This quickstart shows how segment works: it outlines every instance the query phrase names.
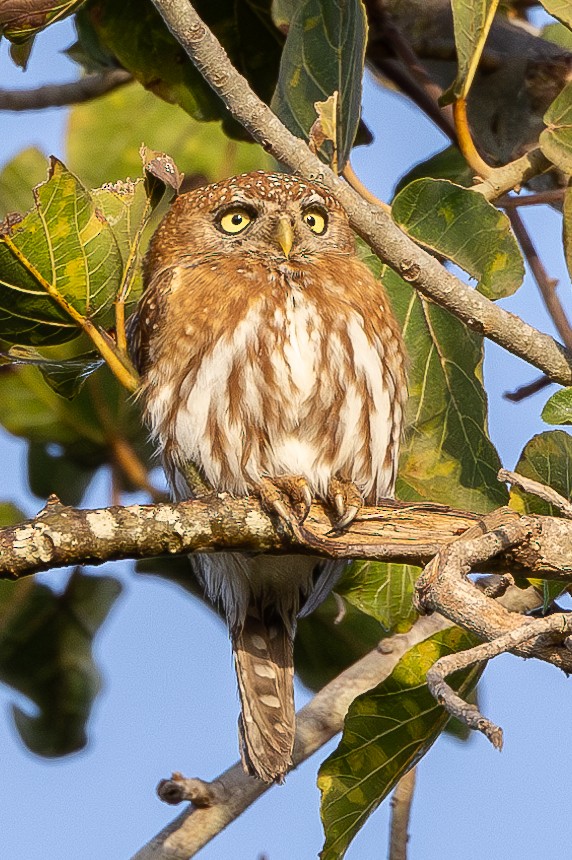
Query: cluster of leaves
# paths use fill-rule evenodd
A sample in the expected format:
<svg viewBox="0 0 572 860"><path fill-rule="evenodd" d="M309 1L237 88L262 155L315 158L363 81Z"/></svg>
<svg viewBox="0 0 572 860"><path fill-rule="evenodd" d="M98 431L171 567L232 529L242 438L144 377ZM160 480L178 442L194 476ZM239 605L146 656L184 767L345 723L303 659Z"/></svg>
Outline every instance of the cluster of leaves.
<svg viewBox="0 0 572 860"><path fill-rule="evenodd" d="M78 503L95 471L108 465L128 488L152 465L135 406L127 399L134 377L123 344L124 319L141 288L138 262L175 174L174 162L160 155L167 151L181 168L205 181L272 164L260 147L234 139L243 134L170 35L150 0L89 0L83 3L38 4L36 16L18 19L16 2L2 4L0 33L22 44L64 11L76 14L78 41L72 52L89 70L123 65L140 81L70 112L67 166L52 158L47 181L36 187L30 209L22 191L44 177L46 159L34 149L21 153L0 173L0 215L7 216L0 233L0 330L5 366L0 369L1 424L29 442L29 485L39 497L55 491L68 503ZM487 403L482 377L483 341L446 311L422 298L361 245L363 259L384 282L402 326L410 360L409 430L402 448L397 495L403 500L439 502L483 512L507 502L507 490L495 479L501 461L487 433ZM194 4L254 89L296 135L311 141L317 106L337 94L333 139L319 142L320 154L343 168L359 133L364 57L381 66L375 43L367 43L367 2L330 3L325 0L228 0L215 4L200 0ZM327 840L323 857L341 857L364 820L447 725L444 712L429 696L424 680L427 668L440 656L472 645L463 631L452 629L429 639L405 655L388 681L353 703L339 749L324 763L320 775ZM87 638L77 650L83 680L71 697L64 682L57 702L46 700L46 675L31 672L30 664L41 659L53 671L76 634L57 614L63 603L75 606L92 634L115 596L107 580L98 580L107 596L101 604L96 585L77 574L60 600L44 586L5 585L0 592L0 618L7 621L1 644L0 677L35 700L42 712L35 721L16 716L23 738L37 753L67 753L84 742L83 724L97 686ZM496 301L519 288L525 267L507 217L472 188L472 173L452 147L416 167L399 182L392 209L395 220L418 243L465 271L484 295ZM338 625L332 600L300 624L296 661L303 680L316 688L372 647L380 638L407 630L416 619L411 598L418 570L409 566L356 562L338 588L349 609ZM450 98L470 96L485 38L499 22L495 3L453 3L458 73L449 68ZM567 494L572 448L568 434L554 430L530 441L517 468ZM572 87L571 83L544 106L544 122L536 131L537 144L563 175L572 173ZM549 423L572 424L572 389L556 393L542 413ZM564 204L565 246L572 269L572 197ZM153 565L154 572L180 579L173 567L164 562ZM470 673L457 681L464 696L477 681ZM47 653L42 645L58 624L57 646ZM559 35L572 23L567 13L545 6L563 21ZM514 492L509 501L521 510L533 503ZM143 152L143 178L126 180L141 171L140 140L154 149ZM18 516L6 503L0 510L6 523ZM44 616L44 626L31 630L30 617Z"/></svg>

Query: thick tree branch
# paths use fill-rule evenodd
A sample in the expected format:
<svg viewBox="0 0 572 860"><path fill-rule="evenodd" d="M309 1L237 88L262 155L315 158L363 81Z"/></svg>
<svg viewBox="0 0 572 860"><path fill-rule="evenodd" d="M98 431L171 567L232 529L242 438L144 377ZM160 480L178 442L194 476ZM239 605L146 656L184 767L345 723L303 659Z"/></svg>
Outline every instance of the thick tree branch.
<svg viewBox="0 0 572 860"><path fill-rule="evenodd" d="M39 110L51 107L59 107L89 101L105 94L133 80L130 73L122 69L115 69L110 71L88 75L70 83L45 85L34 89L20 90L0 90L0 110L13 111Z"/></svg>
<svg viewBox="0 0 572 860"><path fill-rule="evenodd" d="M185 860L194 856L201 848L235 819L271 786L245 774L238 762L210 783L199 780L186 780L177 774L174 779L161 782L158 789L161 797L169 802L192 800L193 804L158 834L134 856L133 860ZM293 758L295 767L299 765L342 729L345 716L351 702L359 695L371 689L389 676L403 655L415 645L450 625L441 618L434 616L430 618L420 618L407 634L399 634L383 641L383 648L374 650L341 674L322 689L296 716L296 738Z"/></svg>
<svg viewBox="0 0 572 860"><path fill-rule="evenodd" d="M169 504L119 506L90 510L66 507L54 496L35 518L0 530L0 578L16 578L52 568L81 564L94 564L125 558L145 558L168 554L179 555L200 551L238 550L273 553L296 552L334 558L365 559L425 564L445 546L474 528L479 536L487 532L492 517L456 510L437 504L410 504L389 500L379 507L364 508L355 522L342 535L332 535L331 511L315 503L305 523L294 536L278 521L269 517L254 498L234 498L221 494L213 498ZM553 517L522 516L506 507L496 512L497 522L515 535L511 545L499 543L496 552L500 554L493 565L487 556L481 564L475 559L473 569L520 570L530 575L565 581L572 579L572 521Z"/></svg>
<svg viewBox="0 0 572 860"><path fill-rule="evenodd" d="M152 0L168 27L213 89L223 100L236 119L267 149L280 161L307 178L319 180L329 188L346 208L353 226L375 252L420 292L446 308L466 324L542 370L553 380L565 385L572 385L572 356L550 336L540 332L517 317L503 310L445 270L437 260L420 248L395 225L388 214L381 209L366 202L314 155L310 151L303 141L291 134L266 105L253 93L246 80L233 67L220 44L186 0ZM540 167L531 155L526 158L526 172ZM523 181L527 175L520 175L509 187ZM496 187L495 196L509 189Z"/></svg>

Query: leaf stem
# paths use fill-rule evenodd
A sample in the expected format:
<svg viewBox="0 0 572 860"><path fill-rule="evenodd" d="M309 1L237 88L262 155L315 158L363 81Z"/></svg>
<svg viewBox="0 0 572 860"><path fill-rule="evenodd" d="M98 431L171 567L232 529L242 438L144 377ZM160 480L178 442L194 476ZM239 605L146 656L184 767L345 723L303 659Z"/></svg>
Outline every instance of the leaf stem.
<svg viewBox="0 0 572 860"><path fill-rule="evenodd" d="M471 133L468 121L466 101L464 97L459 97L453 106L453 113L459 148L462 154L473 171L482 179L487 179L495 170L484 161L476 149Z"/></svg>
<svg viewBox="0 0 572 860"><path fill-rule="evenodd" d="M66 298L48 281L22 252L8 235L4 234L0 239L11 251L18 260L47 293L90 338L116 377L123 386L132 392L138 388L139 382L138 376L127 356L126 352L120 350L110 337L68 302Z"/></svg>

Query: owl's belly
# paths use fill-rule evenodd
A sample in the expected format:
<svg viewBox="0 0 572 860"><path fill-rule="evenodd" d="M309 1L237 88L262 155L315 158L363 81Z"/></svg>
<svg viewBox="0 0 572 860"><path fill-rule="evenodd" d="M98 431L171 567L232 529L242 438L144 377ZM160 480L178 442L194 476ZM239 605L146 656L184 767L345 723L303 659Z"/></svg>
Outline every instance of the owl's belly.
<svg viewBox="0 0 572 860"><path fill-rule="evenodd" d="M198 464L208 480L217 490L245 495L262 477L289 474L303 475L317 494L325 495L330 478L336 473L357 482L366 496L373 488L381 496L393 478L384 461L391 442L391 425L388 393L384 386L381 359L372 345L368 343L357 314L352 322L353 334L351 338L327 329L316 307L304 301L301 291L291 291L283 305L266 318L255 308L240 322L228 339L218 341L183 378L176 399L178 405L168 432L175 460ZM149 410L157 436L164 438L161 403L149 400Z"/></svg>

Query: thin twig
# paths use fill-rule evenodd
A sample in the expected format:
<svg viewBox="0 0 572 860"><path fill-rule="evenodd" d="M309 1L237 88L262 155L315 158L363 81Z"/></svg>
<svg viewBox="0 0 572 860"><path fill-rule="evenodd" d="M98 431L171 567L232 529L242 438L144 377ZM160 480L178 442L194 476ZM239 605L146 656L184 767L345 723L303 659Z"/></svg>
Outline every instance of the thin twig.
<svg viewBox="0 0 572 860"><path fill-rule="evenodd" d="M445 678L454 672L474 665L515 649L522 645L540 637L555 633L564 638L568 636L572 630L572 616L560 613L544 618L527 620L519 627L489 642L484 643L468 650L447 655L436 661L427 674L427 684L431 693L446 709L451 715L465 724L468 728L482 732L491 742L496 749L502 749L503 739L502 729L483 716L476 706L465 701L446 683Z"/></svg>
<svg viewBox="0 0 572 860"><path fill-rule="evenodd" d="M399 781L393 793L391 801L390 842L388 860L407 860L407 845L409 838L408 832L412 803L416 780L416 768L412 767Z"/></svg>
<svg viewBox="0 0 572 860"><path fill-rule="evenodd" d="M497 206L506 209L517 208L554 203L562 203L566 190L565 188L556 188L534 193L527 194L520 196L503 196L498 198L495 202Z"/></svg>
<svg viewBox="0 0 572 860"><path fill-rule="evenodd" d="M502 469L497 474L498 481L507 482L518 487L525 492L532 494L552 505L558 509L567 518L572 519L572 503L557 492L553 488L514 472Z"/></svg>
<svg viewBox="0 0 572 860"><path fill-rule="evenodd" d="M0 90L0 111L18 111L39 110L52 107L65 106L90 101L132 81L132 74L122 69L117 69L109 71L87 75L79 80L63 84L57 84L45 85L34 89L18 90Z"/></svg>
<svg viewBox="0 0 572 860"><path fill-rule="evenodd" d="M512 402L519 402L543 390L552 384L552 380L548 377L543 375L531 382L523 385L517 388L512 391L508 391L503 394L504 398Z"/></svg>
<svg viewBox="0 0 572 860"><path fill-rule="evenodd" d="M291 134L272 112L253 92L247 82L233 67L221 46L190 4L182 0L152 0L169 28L213 89L220 96L235 118L267 149L280 161L307 178L320 181L329 188L346 208L352 225L380 257L385 260L406 280L422 293L442 305L472 328L487 336L510 351L540 368L555 381L565 385L572 384L572 365L570 355L549 336L542 333L514 315L507 313L444 269L438 261L418 246L395 225L384 211L367 203L353 190L313 155L303 141ZM521 169L509 188L525 180L531 170L541 169L530 152L520 164ZM506 191L502 183L494 185L494 197Z"/></svg>
<svg viewBox="0 0 572 860"><path fill-rule="evenodd" d="M572 329L557 293L558 280L549 277L540 259L528 232L517 210L508 210L507 214L514 232L532 272L550 316L561 338L568 349L572 349Z"/></svg>

